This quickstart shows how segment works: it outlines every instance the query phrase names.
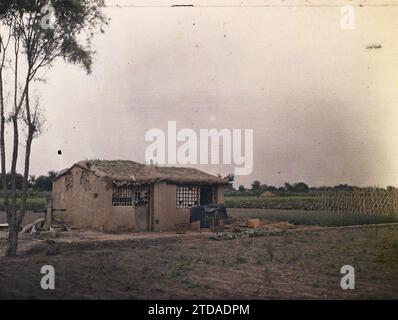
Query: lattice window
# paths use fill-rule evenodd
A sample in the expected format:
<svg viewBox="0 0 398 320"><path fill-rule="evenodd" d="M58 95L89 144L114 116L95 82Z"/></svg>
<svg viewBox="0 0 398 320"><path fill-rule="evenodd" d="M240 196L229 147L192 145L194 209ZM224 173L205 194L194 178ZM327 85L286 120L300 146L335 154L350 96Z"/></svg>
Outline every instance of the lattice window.
<svg viewBox="0 0 398 320"><path fill-rule="evenodd" d="M132 186L115 186L114 184L113 188L112 203L113 206L133 206L133 199L134 191Z"/></svg>
<svg viewBox="0 0 398 320"><path fill-rule="evenodd" d="M195 186L177 186L177 191L176 204L177 208L188 208L198 206L199 202L199 187Z"/></svg>
<svg viewBox="0 0 398 320"><path fill-rule="evenodd" d="M149 188L137 189L132 186L119 186L113 185L112 206L134 206L149 206Z"/></svg>

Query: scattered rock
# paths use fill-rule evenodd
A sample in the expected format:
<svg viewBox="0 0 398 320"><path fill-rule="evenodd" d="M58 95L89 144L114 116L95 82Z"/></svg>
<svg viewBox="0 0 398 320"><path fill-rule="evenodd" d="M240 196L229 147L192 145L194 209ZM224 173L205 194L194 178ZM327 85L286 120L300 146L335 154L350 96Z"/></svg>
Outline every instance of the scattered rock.
<svg viewBox="0 0 398 320"><path fill-rule="evenodd" d="M266 234L264 231L258 230L243 230L239 232L226 232L218 233L209 237L210 240L218 240L216 241L224 240L245 239L245 238L256 237L264 236Z"/></svg>

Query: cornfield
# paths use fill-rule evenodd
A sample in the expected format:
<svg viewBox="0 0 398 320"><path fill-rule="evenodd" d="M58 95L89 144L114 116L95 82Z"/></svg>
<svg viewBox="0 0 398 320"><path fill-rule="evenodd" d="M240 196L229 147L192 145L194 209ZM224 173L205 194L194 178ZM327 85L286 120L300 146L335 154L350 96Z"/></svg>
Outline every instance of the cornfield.
<svg viewBox="0 0 398 320"><path fill-rule="evenodd" d="M367 188L356 189L349 191L330 191L321 193L314 198L311 210L321 212L321 214L330 215L345 220L347 224L359 223L357 224L368 223L393 222L398 221L398 189L388 190L369 187Z"/></svg>

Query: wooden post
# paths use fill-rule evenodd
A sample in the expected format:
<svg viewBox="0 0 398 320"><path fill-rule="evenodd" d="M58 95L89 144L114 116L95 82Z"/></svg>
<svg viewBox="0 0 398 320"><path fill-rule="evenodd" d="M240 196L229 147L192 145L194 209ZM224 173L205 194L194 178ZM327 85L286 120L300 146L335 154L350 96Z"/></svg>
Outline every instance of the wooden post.
<svg viewBox="0 0 398 320"><path fill-rule="evenodd" d="M50 197L51 198L47 198L47 206L45 216L45 221L44 228L45 230L49 230L51 226L52 220L52 198Z"/></svg>

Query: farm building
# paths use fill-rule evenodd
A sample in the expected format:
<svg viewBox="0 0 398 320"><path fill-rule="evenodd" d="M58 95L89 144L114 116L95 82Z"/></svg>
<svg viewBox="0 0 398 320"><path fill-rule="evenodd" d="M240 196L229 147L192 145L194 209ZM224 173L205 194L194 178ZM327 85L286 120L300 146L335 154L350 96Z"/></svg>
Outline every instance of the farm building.
<svg viewBox="0 0 398 320"><path fill-rule="evenodd" d="M228 185L228 181L193 168L162 167L142 164L136 162L117 160L113 161L97 160L76 162L72 167L61 172L53 181L53 207L57 209L65 209L65 211L55 213L55 217L73 227L93 229L107 232L122 231L150 231L173 230L176 224L189 223L191 208L196 206L223 202L224 192L224 187Z"/></svg>

